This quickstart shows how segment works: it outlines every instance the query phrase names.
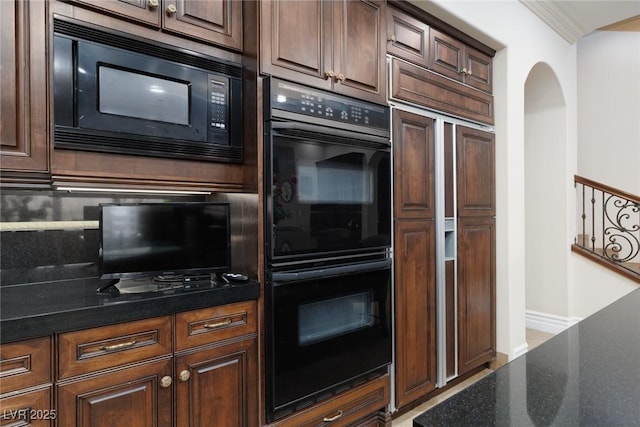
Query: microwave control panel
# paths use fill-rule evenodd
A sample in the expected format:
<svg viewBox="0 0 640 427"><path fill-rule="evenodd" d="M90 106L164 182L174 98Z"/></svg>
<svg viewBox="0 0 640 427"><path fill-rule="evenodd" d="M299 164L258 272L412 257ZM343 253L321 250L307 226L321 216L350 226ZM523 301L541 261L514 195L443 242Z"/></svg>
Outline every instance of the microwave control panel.
<svg viewBox="0 0 640 427"><path fill-rule="evenodd" d="M208 140L217 142L228 141L229 127L230 129L229 118L229 79L221 76L209 74L208 79Z"/></svg>

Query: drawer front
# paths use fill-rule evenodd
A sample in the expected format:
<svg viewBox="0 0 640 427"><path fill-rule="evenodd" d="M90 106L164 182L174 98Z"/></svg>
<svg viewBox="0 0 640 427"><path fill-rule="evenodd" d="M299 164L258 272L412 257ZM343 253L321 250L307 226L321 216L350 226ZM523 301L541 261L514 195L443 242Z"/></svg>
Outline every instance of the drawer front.
<svg viewBox="0 0 640 427"><path fill-rule="evenodd" d="M339 395L320 404L298 413L272 425L280 427L306 427L327 426L336 427L349 425L363 419L380 410L386 408L390 401L389 392L389 375L384 375L343 394Z"/></svg>
<svg viewBox="0 0 640 427"><path fill-rule="evenodd" d="M172 339L171 316L161 317L102 327L68 333L60 334L58 345L59 351L58 378L62 379L144 360L172 353Z"/></svg>
<svg viewBox="0 0 640 427"><path fill-rule="evenodd" d="M51 382L51 337L44 337L35 339L0 345L0 394L1 394Z"/></svg>
<svg viewBox="0 0 640 427"><path fill-rule="evenodd" d="M0 426L5 427L16 427L20 426L45 427L54 425L54 421L57 417L57 412L52 405L51 391L52 387L50 386L46 388L5 398L0 399Z"/></svg>
<svg viewBox="0 0 640 427"><path fill-rule="evenodd" d="M176 314L176 351L179 351L215 342L245 335L257 333L256 312L256 301L243 302L185 312Z"/></svg>

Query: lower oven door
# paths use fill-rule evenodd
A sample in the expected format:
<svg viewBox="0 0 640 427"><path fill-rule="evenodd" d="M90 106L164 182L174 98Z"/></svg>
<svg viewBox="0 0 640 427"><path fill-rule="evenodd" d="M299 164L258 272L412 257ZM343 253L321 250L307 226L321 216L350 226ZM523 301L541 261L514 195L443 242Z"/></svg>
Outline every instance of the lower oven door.
<svg viewBox="0 0 640 427"><path fill-rule="evenodd" d="M267 288L267 414L269 422L314 403L385 372L391 361L392 343L390 311L390 291L391 269L383 260L385 267L372 270L344 272L339 268L321 270L319 278L311 274L300 274L301 280L277 282L278 276L287 278L287 273L274 274L275 279Z"/></svg>

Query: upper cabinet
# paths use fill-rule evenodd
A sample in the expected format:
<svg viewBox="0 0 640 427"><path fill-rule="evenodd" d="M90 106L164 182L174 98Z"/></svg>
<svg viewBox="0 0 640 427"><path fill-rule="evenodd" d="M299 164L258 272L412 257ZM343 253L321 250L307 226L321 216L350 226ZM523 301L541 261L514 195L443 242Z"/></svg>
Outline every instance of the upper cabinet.
<svg viewBox="0 0 640 427"><path fill-rule="evenodd" d="M14 180L33 183L48 181L48 161L47 128L46 56L45 41L47 36L46 27L45 2L29 2L16 0L3 3L3 12L0 16L0 68L2 75L0 82L0 154L2 158L2 180L5 184Z"/></svg>
<svg viewBox="0 0 640 427"><path fill-rule="evenodd" d="M175 33L232 49L241 51L243 47L242 32L242 2L234 0L73 0L74 3L84 4L122 17L130 19Z"/></svg>
<svg viewBox="0 0 640 427"><path fill-rule="evenodd" d="M430 45L431 55L429 63L429 68L436 72L480 90L491 93L492 91L492 57L481 52L438 30L430 28Z"/></svg>
<svg viewBox="0 0 640 427"><path fill-rule="evenodd" d="M295 2L278 0L261 2L261 72L362 99L380 103L386 103L385 46L383 23L384 2L375 0L360 0L354 1L342 0L329 2L319 0Z"/></svg>
<svg viewBox="0 0 640 427"><path fill-rule="evenodd" d="M425 67L429 66L429 26L421 21L401 11L391 7L387 7L387 52L390 54Z"/></svg>

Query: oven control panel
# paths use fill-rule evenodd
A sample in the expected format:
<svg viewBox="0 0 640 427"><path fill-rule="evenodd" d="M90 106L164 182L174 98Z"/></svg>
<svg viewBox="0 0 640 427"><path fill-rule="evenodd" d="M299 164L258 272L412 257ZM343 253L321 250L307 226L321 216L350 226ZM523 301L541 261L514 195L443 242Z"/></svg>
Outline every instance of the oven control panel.
<svg viewBox="0 0 640 427"><path fill-rule="evenodd" d="M269 87L270 93L267 98L270 102L270 109L284 111L336 122L355 125L388 130L389 126L389 111L387 107L346 97L329 92L311 88L293 83L271 78Z"/></svg>

